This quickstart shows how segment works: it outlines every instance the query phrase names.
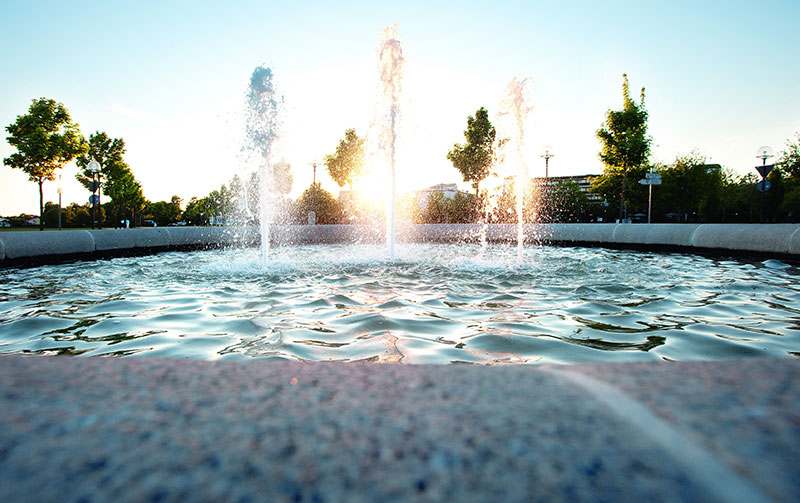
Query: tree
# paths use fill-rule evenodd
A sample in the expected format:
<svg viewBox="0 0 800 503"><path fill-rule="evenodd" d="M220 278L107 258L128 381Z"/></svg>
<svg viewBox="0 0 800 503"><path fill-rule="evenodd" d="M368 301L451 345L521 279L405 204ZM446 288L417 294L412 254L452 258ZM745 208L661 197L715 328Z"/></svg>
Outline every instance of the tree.
<svg viewBox="0 0 800 503"><path fill-rule="evenodd" d="M583 220L584 214L588 212L589 202L587 196L581 191L577 183L571 180L561 182L557 182L547 189L547 198L545 204L544 214L550 221L557 222L579 222Z"/></svg>
<svg viewBox="0 0 800 503"><path fill-rule="evenodd" d="M334 154L326 155L324 162L332 179L341 187L349 184L351 191L353 182L362 172L365 160L365 138L358 138L355 130L351 128L345 131L345 138L341 140Z"/></svg>
<svg viewBox="0 0 800 503"><path fill-rule="evenodd" d="M595 133L601 143L601 151L599 157L606 166L606 171L622 173L622 184L620 196L620 221L625 217L625 201L628 170L647 164L652 140L647 134L647 125L648 113L644 106L645 88L641 89L640 104L635 103L630 97L629 86L627 75L623 73L623 109L618 111L607 110L604 126Z"/></svg>
<svg viewBox="0 0 800 503"><path fill-rule="evenodd" d="M146 200L143 194L141 185L135 178L127 163L123 162L116 162L107 166L106 181L102 191L110 198L114 208L113 213L116 224L125 219L131 220L132 225L136 225L136 212L141 211L144 207Z"/></svg>
<svg viewBox="0 0 800 503"><path fill-rule="evenodd" d="M6 140L19 151L4 159L4 164L14 168L19 168L29 175L29 180L39 183L40 230L44 230L44 219L43 182L55 180L55 171L63 167L77 156L85 152L87 148L84 139L80 134L78 124L72 122L70 115L65 106L51 99L42 98L32 101L28 114L18 116L14 123L5 128L9 135Z"/></svg>
<svg viewBox="0 0 800 503"><path fill-rule="evenodd" d="M87 145L87 151L76 158L76 163L80 170L76 175L76 179L85 187L89 190L89 184L93 179L94 174L88 170L89 163L93 160L100 164L99 180L103 186L110 172L120 164L124 163L123 156L125 152L125 144L123 140L119 138L110 139L105 132L96 132L90 135Z"/></svg>
<svg viewBox="0 0 800 503"><path fill-rule="evenodd" d="M462 175L464 181L471 182L475 190L476 198L479 194L479 184L489 176L496 159L495 146L496 130L489 120L487 110L482 107L476 111L475 116L469 116L467 120L467 129L463 132L466 140L465 144L454 144L453 149L448 152L447 158Z"/></svg>
<svg viewBox="0 0 800 503"><path fill-rule="evenodd" d="M321 187L319 181L304 191L303 194L292 203L292 212L294 216L294 221L301 224L306 223L309 211L314 211L316 215L316 224L336 224L340 222L343 212L343 208L335 196Z"/></svg>
<svg viewBox="0 0 800 503"><path fill-rule="evenodd" d="M779 159L777 163L782 170L793 178L800 178L800 133L796 133L798 137L793 141L787 139L786 146L787 146L786 150L782 151Z"/></svg>
<svg viewBox="0 0 800 503"><path fill-rule="evenodd" d="M657 208L665 213L670 212L677 213L683 222L688 222L692 217L704 221L715 221L721 219L723 200L722 189L725 177L725 173L719 164L707 164L705 157L695 152L685 155L678 156L673 164L661 168L662 184L656 188L657 194L655 198Z"/></svg>

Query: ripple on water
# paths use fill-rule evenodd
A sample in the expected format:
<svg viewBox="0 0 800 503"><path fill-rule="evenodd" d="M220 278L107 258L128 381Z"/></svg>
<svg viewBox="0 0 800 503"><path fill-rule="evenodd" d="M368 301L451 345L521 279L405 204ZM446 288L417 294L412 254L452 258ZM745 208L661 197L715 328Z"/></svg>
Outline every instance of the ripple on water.
<svg viewBox="0 0 800 503"><path fill-rule="evenodd" d="M514 246L438 245L401 245L397 262L388 261L384 248L365 245L274 247L269 265L261 265L258 250L226 250L164 254L24 269L0 269L0 352L101 356L164 356L208 359L229 358L488 364L611 361L724 359L758 355L785 356L800 355L800 276L796 266L777 261L745 262L691 256L577 248L526 248L523 262L518 264Z"/></svg>

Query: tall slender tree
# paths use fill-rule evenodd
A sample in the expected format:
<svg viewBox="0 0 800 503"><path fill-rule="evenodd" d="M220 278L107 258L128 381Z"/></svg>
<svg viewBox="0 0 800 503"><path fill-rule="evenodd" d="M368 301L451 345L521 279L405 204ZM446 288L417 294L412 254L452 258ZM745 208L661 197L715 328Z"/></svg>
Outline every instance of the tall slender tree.
<svg viewBox="0 0 800 503"><path fill-rule="evenodd" d="M627 74L623 74L623 109L617 111L607 110L605 124L598 130L596 134L601 143L601 151L599 156L606 167L606 172L616 172L622 174L622 183L620 195L620 207L619 216L620 220L625 219L625 199L627 184L627 176L630 169L640 167L647 163L649 156L652 139L647 135L647 127L648 113L645 108L645 88L641 90L640 100L638 104L631 99Z"/></svg>
<svg viewBox="0 0 800 503"><path fill-rule="evenodd" d="M15 122L5 128L9 135L6 139L10 145L16 148L17 152L4 159L4 164L14 168L22 169L29 176L29 180L37 182L39 189L40 230L44 230L43 182L55 180L57 170L62 168L76 157L87 151L87 145L79 130L79 125L73 122L66 107L52 99L41 98L33 100L27 114L18 116Z"/></svg>
<svg viewBox="0 0 800 503"><path fill-rule="evenodd" d="M471 182L477 198L479 194L479 184L490 175L492 167L496 160L495 147L496 130L489 120L488 111L482 107L476 111L475 116L468 116L467 123L467 128L464 132L466 142L462 144L454 144L453 149L448 152L447 157L462 175L464 181Z"/></svg>
<svg viewBox="0 0 800 503"><path fill-rule="evenodd" d="M327 155L324 162L332 179L341 187L345 185L349 185L351 190L354 181L362 172L365 160L365 138L359 138L355 130L351 128L345 131L345 138L341 140L334 154Z"/></svg>

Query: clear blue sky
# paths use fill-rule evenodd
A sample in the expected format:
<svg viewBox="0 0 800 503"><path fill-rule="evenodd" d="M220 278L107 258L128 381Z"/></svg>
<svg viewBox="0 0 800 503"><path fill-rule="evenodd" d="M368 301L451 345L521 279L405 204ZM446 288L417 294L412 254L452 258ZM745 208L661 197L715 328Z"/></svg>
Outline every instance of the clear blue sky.
<svg viewBox="0 0 800 503"><path fill-rule="evenodd" d="M495 113L506 84L515 76L534 78L534 108L526 140L530 149L529 172L542 175L541 146L552 145L556 155L549 166L551 175L602 172L595 135L607 109L621 107L621 73L628 73L633 93L645 86L655 161L669 162L693 149L740 174L753 168L757 147L770 144L777 152L800 130L800 66L798 62L800 3L796 0L735 1L435 2L217 2L143 0L135 2L3 2L0 6L0 124L4 127L26 112L32 98L49 97L65 104L85 135L99 130L127 141L127 159L150 200L207 195L239 170L244 96L250 74L258 64L273 66L286 104L284 152L295 173L295 194L310 184L311 162L331 153L349 126L365 133L371 119L377 82L376 51L383 26L397 22L407 60L405 93L408 103L404 135L410 153L400 171L400 186L406 190L461 179L444 156L453 143L462 141L467 116L482 106ZM0 215L38 212L37 187L20 171L0 165ZM88 195L74 180L74 163L64 170L66 202L87 200ZM45 184L45 199L56 201L56 183ZM3 130L0 158L12 154Z"/></svg>

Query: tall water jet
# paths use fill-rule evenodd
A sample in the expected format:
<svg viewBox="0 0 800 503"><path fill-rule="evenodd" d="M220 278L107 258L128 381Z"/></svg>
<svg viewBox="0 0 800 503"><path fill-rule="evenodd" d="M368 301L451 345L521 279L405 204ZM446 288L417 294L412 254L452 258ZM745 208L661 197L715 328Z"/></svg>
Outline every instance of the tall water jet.
<svg viewBox="0 0 800 503"><path fill-rule="evenodd" d="M508 131L511 151L510 162L515 166L516 178L515 188L516 192L517 233L517 261L522 262L524 238L524 196L528 178L528 172L524 154L525 140L525 123L529 114L533 108L532 103L533 81L530 77L520 81L515 76L507 86L500 107L499 116L508 122Z"/></svg>
<svg viewBox="0 0 800 503"><path fill-rule="evenodd" d="M378 52L378 62L381 90L378 107L379 142L380 148L384 155L390 180L390 191L387 203L386 220L386 235L391 261L395 256L396 212L395 204L396 192L396 176L397 136L400 118L400 101L404 63L404 57L401 43L398 38L397 25L395 24L384 27L380 46Z"/></svg>
<svg viewBox="0 0 800 503"><path fill-rule="evenodd" d="M254 71L251 77L246 102L247 108L245 132L246 139L244 149L249 156L249 161L255 165L258 174L259 216L262 262L266 264L269 256L270 240L270 226L272 222L277 195L273 162L275 146L279 137L281 108L283 99L277 94L272 69L259 66Z"/></svg>

